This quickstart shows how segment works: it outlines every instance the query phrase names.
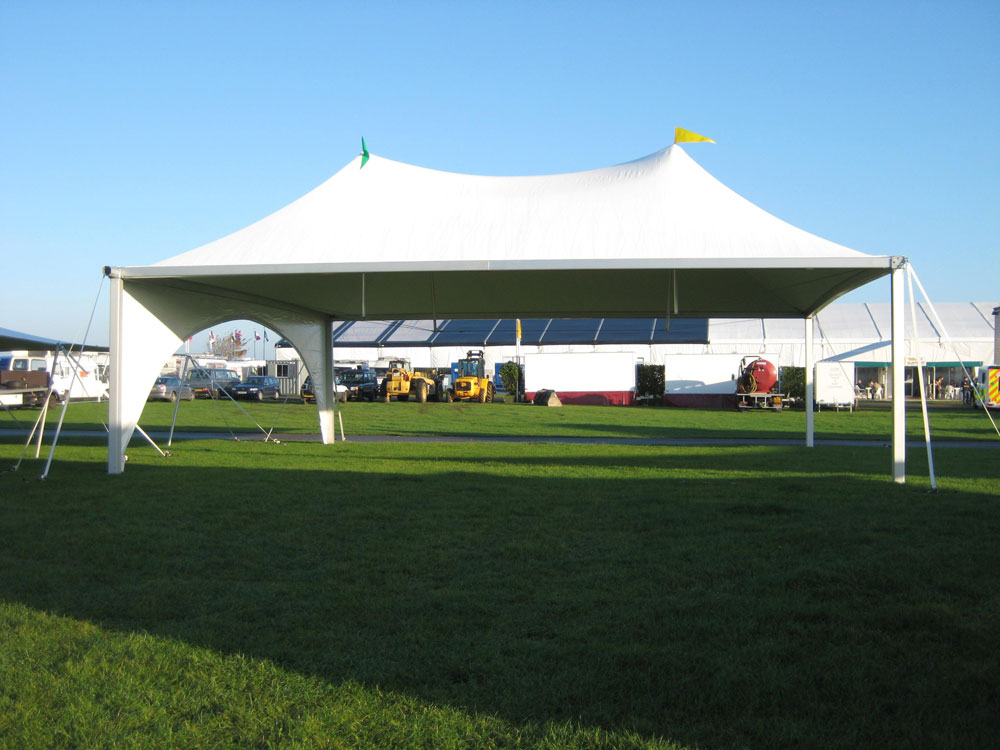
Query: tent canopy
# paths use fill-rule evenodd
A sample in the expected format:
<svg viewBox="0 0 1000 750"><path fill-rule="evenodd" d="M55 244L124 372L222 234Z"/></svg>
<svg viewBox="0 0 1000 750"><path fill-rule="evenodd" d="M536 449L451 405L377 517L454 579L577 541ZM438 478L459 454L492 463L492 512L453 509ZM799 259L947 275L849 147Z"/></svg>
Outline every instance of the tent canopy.
<svg viewBox="0 0 1000 750"><path fill-rule="evenodd" d="M570 174L529 177L490 177L444 173L373 156L363 166L359 156L321 186L270 216L224 238L151 266L106 269L112 280L111 319L112 381L109 470L117 474L149 386L162 361L190 334L227 319L253 318L294 343L313 377L323 440L333 441L331 331L332 321L479 318L809 317L846 292L902 267L903 259L864 254L817 237L777 219L720 184L676 145L620 166Z"/></svg>
<svg viewBox="0 0 1000 750"><path fill-rule="evenodd" d="M644 158L618 166L571 174L533 177L490 177L444 173L373 156L362 169L358 158L314 190L271 216L221 239L151 266L119 269L123 278L208 293L237 301L255 299L341 320L445 318L715 316L803 317L816 312L843 293L890 272L890 258L863 254L800 230L763 211L717 181L676 145Z"/></svg>
<svg viewBox="0 0 1000 750"><path fill-rule="evenodd" d="M58 347L80 350L81 345L45 338L0 327L0 350L15 350L22 349L36 351L55 351ZM104 352L108 351L108 347L92 345L87 345L86 350Z"/></svg>

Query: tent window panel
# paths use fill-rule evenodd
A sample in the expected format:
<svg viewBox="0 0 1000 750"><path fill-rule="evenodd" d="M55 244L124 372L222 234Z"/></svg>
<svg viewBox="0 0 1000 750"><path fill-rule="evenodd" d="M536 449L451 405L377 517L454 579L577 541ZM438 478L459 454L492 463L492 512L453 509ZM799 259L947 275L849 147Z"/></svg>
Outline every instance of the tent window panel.
<svg viewBox="0 0 1000 750"><path fill-rule="evenodd" d="M420 319L422 320L399 321L397 327L385 338L383 343L387 345L426 345L434 335L435 331L434 326L435 322L431 319Z"/></svg>
<svg viewBox="0 0 1000 750"><path fill-rule="evenodd" d="M589 318L574 319L566 318L553 318L542 342L546 344L590 344L595 342L601 319Z"/></svg>
<svg viewBox="0 0 1000 750"><path fill-rule="evenodd" d="M671 318L669 330L667 330L665 319L657 319L653 332L652 343L709 343L709 318Z"/></svg>
<svg viewBox="0 0 1000 750"><path fill-rule="evenodd" d="M490 333L497 327L498 319L457 319L449 320L447 325L443 327L440 333L434 340L435 345L481 345L489 336L491 345L498 343ZM513 344L513 335L509 341ZM513 322L510 326L513 333Z"/></svg>

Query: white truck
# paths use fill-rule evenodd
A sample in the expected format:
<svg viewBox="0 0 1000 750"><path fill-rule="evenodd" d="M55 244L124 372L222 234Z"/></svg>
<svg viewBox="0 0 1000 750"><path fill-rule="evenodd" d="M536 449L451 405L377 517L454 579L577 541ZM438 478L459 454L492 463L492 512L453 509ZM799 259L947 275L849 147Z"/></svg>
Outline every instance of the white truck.
<svg viewBox="0 0 1000 750"><path fill-rule="evenodd" d="M987 365L979 368L974 387L979 399L987 407L993 409L1000 409L1000 365ZM978 406L978 402L973 404Z"/></svg>

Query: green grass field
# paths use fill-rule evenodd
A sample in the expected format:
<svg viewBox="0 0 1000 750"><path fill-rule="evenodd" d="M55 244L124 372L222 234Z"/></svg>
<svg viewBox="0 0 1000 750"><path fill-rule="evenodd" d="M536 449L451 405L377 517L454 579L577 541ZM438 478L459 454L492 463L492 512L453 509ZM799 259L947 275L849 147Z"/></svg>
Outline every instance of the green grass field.
<svg viewBox="0 0 1000 750"><path fill-rule="evenodd" d="M554 409L512 404L364 403L352 402L338 406L347 435L449 435L482 437L525 436L669 439L673 438L804 439L806 412L791 410L780 413L698 409L640 408L612 408L596 406L570 406ZM316 407L295 402L261 403L200 400L179 405L176 431L260 432L253 421L278 434L319 432ZM861 411L823 411L815 414L815 435L820 439L890 440L892 415L886 407ZM962 408L943 408L930 410L932 437L936 440L992 440L998 437L983 412ZM67 412L65 427L102 430L107 422L107 403L74 403ZM147 403L139 423L148 432L168 430L174 413L173 404ZM38 413L36 409L0 415L0 428L29 428ZM919 407L911 403L907 410L907 435L912 439L922 439L923 431ZM48 426L54 426L60 415L59 408L48 414Z"/></svg>
<svg viewBox="0 0 1000 750"><path fill-rule="evenodd" d="M106 475L106 446L92 438L62 438L48 480L38 481L43 461L28 457L17 472L0 473L0 748L580 748L993 747L1000 744L1000 472L995 448L939 448L935 454L940 491L929 494L925 453L911 450L905 487L889 481L890 450L882 446L670 446L481 443L270 443L224 440L177 441L167 459L135 440L123 476ZM644 437L799 437L805 415L582 407L553 408L349 403L343 417L347 433ZM817 414L817 437L888 438L887 412ZM941 440L989 440L991 428L982 415L952 409L931 414L933 434ZM180 408L185 430L257 429L237 412L200 402ZM316 431L314 408L254 404L260 423L287 433ZM103 405L72 405L67 427L100 426ZM148 405L141 424L150 431L169 426L170 406ZM0 466L10 466L21 453L24 439L2 438ZM918 413L907 422L912 437L920 434Z"/></svg>

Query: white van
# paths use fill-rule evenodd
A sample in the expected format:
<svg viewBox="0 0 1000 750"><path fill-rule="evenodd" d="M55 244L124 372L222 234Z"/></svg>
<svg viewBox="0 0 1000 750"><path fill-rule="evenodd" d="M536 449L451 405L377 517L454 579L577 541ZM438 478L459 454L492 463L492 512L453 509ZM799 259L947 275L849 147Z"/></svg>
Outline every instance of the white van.
<svg viewBox="0 0 1000 750"><path fill-rule="evenodd" d="M62 401L68 396L71 400L76 399L106 400L108 396L108 383L101 378L101 369L93 356L88 354L72 353L72 360L65 353L60 353L57 362L54 352L20 350L18 351L0 352L0 371L42 371L48 373L55 397Z"/></svg>

